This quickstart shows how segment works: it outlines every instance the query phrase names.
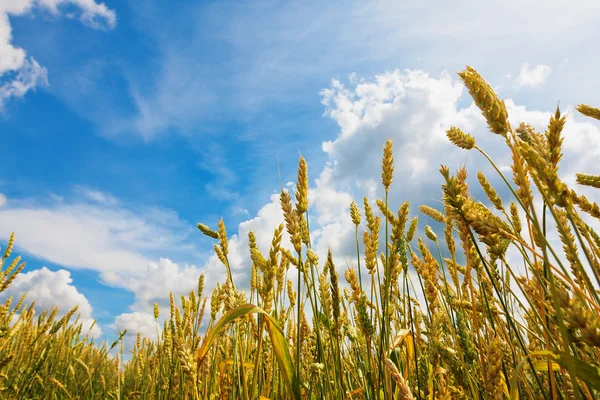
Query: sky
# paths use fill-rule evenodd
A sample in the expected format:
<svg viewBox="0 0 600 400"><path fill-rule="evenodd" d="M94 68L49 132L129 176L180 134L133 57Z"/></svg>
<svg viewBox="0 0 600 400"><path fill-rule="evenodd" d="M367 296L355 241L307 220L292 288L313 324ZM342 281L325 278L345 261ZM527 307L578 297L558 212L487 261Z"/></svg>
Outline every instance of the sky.
<svg viewBox="0 0 600 400"><path fill-rule="evenodd" d="M475 154L456 149L444 135L453 124L474 135L478 143L506 170L510 161L498 138L492 135L456 74L468 65L474 66L506 101L512 124L524 121L543 131L557 103L568 116L561 176L572 184L576 172L598 173L597 160L600 155L600 125L578 114L573 107L581 103L600 106L600 56L593 44L599 42L600 3L592 1L425 1L263 1L241 2L90 0L0 0L0 245L4 248L12 231L16 234L15 252L28 261L24 272L1 297L26 295L40 310L57 304L64 313L77 304L84 324L97 320L91 334L112 341L121 329L150 336L156 335L151 306L156 302L166 311L170 292L183 295L195 287L199 274L205 273L207 294L226 274L212 250L212 242L195 228L199 221L214 227L221 216L227 224L234 278L242 286L250 276L246 234L252 229L266 253L275 227L282 221L277 194L282 186L292 189L300 153L309 164L311 229L317 253L323 257L330 247L340 268L354 256L353 226L348 213L350 201L381 197L380 173L381 149L388 137L394 141L396 171L390 198L393 210L409 199L415 216L419 204L438 206L441 198L439 167L442 162L454 170L466 164L473 178L477 171L491 172L489 164ZM591 201L599 201L597 194L584 192Z"/></svg>

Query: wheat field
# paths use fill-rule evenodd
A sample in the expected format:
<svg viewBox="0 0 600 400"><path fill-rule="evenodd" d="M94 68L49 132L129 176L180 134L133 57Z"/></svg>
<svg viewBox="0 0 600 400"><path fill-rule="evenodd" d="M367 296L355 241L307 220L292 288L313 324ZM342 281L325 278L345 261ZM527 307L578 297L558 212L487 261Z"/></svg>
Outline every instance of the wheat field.
<svg viewBox="0 0 600 400"><path fill-rule="evenodd" d="M453 172L443 164L439 170L443 197L438 208L388 203L388 192L395 178L393 144L388 140L383 146L381 182L386 195L384 199L361 199L351 203L348 217L355 224L356 257L346 265L335 265L332 253L320 260L311 248L308 202L309 181L306 161L300 157L295 194L282 189L280 199L284 220L273 233L269 254L259 251L254 233L249 232L250 282L234 282L228 257L228 236L222 219L215 229L200 223L198 228L213 244L227 277L212 293L204 293L204 276L199 277L197 290L176 300L171 293L170 316L160 316L158 304L154 311L158 340L139 337L130 355L124 354L123 333L113 342L97 342L83 330L75 307L60 319L56 308L36 315L26 298L7 300L0 308L0 397L8 399L524 399L592 399L600 397L600 236L589 223L600 218L600 206L577 192L581 185L600 189L600 175L577 174L577 187L568 187L559 174L565 118L557 107L544 132L537 132L529 124L510 125L505 104L475 69L468 67L458 74L487 122L490 132L503 138L512 160L510 172L500 169L476 142L476 138L454 126L446 132L451 143L490 162L509 196L501 197L483 173L476 174L486 198L476 200L469 192L466 167ZM19 256L12 258L13 234L1 258L0 293L10 286L25 265ZM577 111L600 121L600 109L580 104ZM550 236L558 236L560 244L551 243ZM284 230L290 241L283 244Z"/></svg>

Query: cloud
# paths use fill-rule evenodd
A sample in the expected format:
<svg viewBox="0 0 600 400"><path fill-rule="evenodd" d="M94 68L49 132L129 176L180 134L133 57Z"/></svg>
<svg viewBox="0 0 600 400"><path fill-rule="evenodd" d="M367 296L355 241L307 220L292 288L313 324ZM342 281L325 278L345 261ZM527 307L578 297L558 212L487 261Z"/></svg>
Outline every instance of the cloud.
<svg viewBox="0 0 600 400"><path fill-rule="evenodd" d="M94 320L92 313L92 308L86 297L81 293L77 289L72 283L72 279L69 271L62 269L55 271L51 271L45 267L25 273L19 274L14 281L4 292L0 294L0 299L5 299L11 295L14 299L18 299L26 292L26 304L30 304L35 301L35 309L38 313L42 311L51 309L54 306L59 307L58 317L65 314L74 307L78 306L77 314L80 314L80 321L85 332L91 327ZM99 337L102 331L98 325L94 325L89 333L93 337ZM74 317L71 321L75 321Z"/></svg>
<svg viewBox="0 0 600 400"><path fill-rule="evenodd" d="M4 194L0 193L0 207L4 206L6 204L7 200L6 196Z"/></svg>
<svg viewBox="0 0 600 400"><path fill-rule="evenodd" d="M129 308L134 312L124 313L116 317L113 327L119 329L127 329L125 349L131 349L135 340L135 336L139 331L142 336L156 337L153 310L154 303L159 304L160 314L160 323L169 315L169 293L173 292L176 303L180 305L180 295L187 296L190 290L196 290L200 273L205 276L203 296L209 298L218 282L225 283L226 275L225 268L216 255L212 254L199 265L177 264L168 259L162 258L157 262L149 263L145 272L134 277L127 285L135 294L135 302ZM257 244L264 254L268 254L273 233L277 226L284 220L279 204L279 195L273 194L268 203L261 208L255 217L241 223L237 227L236 232L229 237L229 250L228 259L230 263L234 282L239 290L247 290L249 285L251 262L249 257L248 242L248 232L252 231L256 234ZM284 234L283 242L286 247L290 248L288 236ZM204 322L206 323L210 310L210 304L208 302ZM214 241L203 236L202 240Z"/></svg>
<svg viewBox="0 0 600 400"><path fill-rule="evenodd" d="M335 140L323 142L323 149L328 156L328 163L321 174L321 185L328 187L332 190L343 191L359 196L382 197L383 193L380 182L382 147L388 138L393 139L395 158L395 181L390 192L391 203L396 208L406 197L426 199L437 197L439 177L439 162L457 165L467 160L470 155L448 143L444 132L452 125L457 125L469 132L482 129L486 125L474 105L460 109L457 105L463 93L463 87L447 73L442 73L437 79L420 70L396 70L378 75L372 81L363 81L357 85L348 87L334 79L330 88L322 91L322 101L326 108L325 113L338 124L340 130ZM482 141L498 140L486 135Z"/></svg>
<svg viewBox="0 0 600 400"><path fill-rule="evenodd" d="M144 337L156 339L157 335L157 325L153 315L148 313L140 312L134 312L132 313L125 313L120 315L115 318L114 327L120 331L126 329L127 329L127 336L131 336L135 337L138 333ZM162 330L162 326L158 327L160 332Z"/></svg>
<svg viewBox="0 0 600 400"><path fill-rule="evenodd" d="M129 308L134 312L146 313L151 316L154 303L159 303L162 317L169 312L169 293L172 292L179 303L179 296L188 294L190 290L196 290L200 274L204 274L205 278L204 295L209 297L218 282L224 283L227 271L214 252L198 265L177 264L167 258L162 258L157 262L149 262L144 273L135 276L127 285L135 293L135 302ZM264 254L268 254L274 231L283 220L283 215L279 203L279 194L273 194L269 202L260 209L255 217L240 223L229 237L229 252L228 257L231 267L234 281L239 290L247 290L249 285L251 262L249 257L248 234L251 230L256 234L257 244ZM288 235L284 232L283 242L286 247L290 248ZM203 236L198 232L200 239L215 244L214 240Z"/></svg>
<svg viewBox="0 0 600 400"><path fill-rule="evenodd" d="M37 0L39 1L38 5L43 9L44 9L57 16L60 12L59 8L62 6L71 5L78 7L81 11L79 18L83 23L95 29L114 28L116 25L116 15L114 11L110 9L103 3L98 3L94 0Z"/></svg>
<svg viewBox="0 0 600 400"><path fill-rule="evenodd" d="M517 79L518 85L524 87L534 87L538 86L542 84L546 81L552 70L550 66L546 65L537 65L534 67L530 67L528 63L524 63L521 67L519 75Z"/></svg>
<svg viewBox="0 0 600 400"><path fill-rule="evenodd" d="M440 177L437 171L440 162L456 167L464 163L478 169L490 169L478 154L456 148L448 142L445 132L452 124L474 135L479 146L487 150L498 162L508 165L509 155L500 137L490 133L480 111L474 104L468 102L461 108L459 103L467 93L458 80L443 72L437 79L419 70L397 70L375 76L371 81L365 81L349 88L337 80L333 81L330 88L322 91L322 101L326 108L325 115L333 119L341 128L335 140L323 142L323 150L328 154L328 163L321 174L323 178L322 183L329 187L346 190L353 193L368 193L379 196L383 193L378 180L383 145L389 137L394 141L395 166L394 183L391 195L398 205L399 196L426 199L431 197L438 198ZM593 159L599 155L600 136L596 134L598 127L576 113L569 107L563 106L563 115L567 109L569 117L564 130L564 154L561 171L565 175L573 174L577 171L594 169ZM510 120L515 127L521 120L530 123L539 131L545 131L552 111L536 111L515 103L512 99L505 99Z"/></svg>
<svg viewBox="0 0 600 400"><path fill-rule="evenodd" d="M94 28L113 28L116 23L116 16L113 10L109 9L104 3L97 3L93 0L16 0L14 1L3 1L0 5L0 111L2 111L7 101L13 98L23 97L27 92L39 86L48 85L48 72L33 57L27 57L26 50L12 45L12 30L10 18L30 13L33 9L38 8L59 17L61 8L67 6L75 6L80 12L79 18L82 22Z"/></svg>
<svg viewBox="0 0 600 400"><path fill-rule="evenodd" d="M112 206L117 205L118 201L115 197L111 195L88 187L82 186L77 186L76 191L89 200L103 205Z"/></svg>
<svg viewBox="0 0 600 400"><path fill-rule="evenodd" d="M138 333L141 337L156 340L157 336L161 332L163 328L161 320L159 320L159 326L151 312L137 312L124 313L116 317L113 323L107 327L119 332L126 330L123 340L124 358L126 360L130 359L130 355L136 344ZM113 351L114 354L119 350L118 346Z"/></svg>
<svg viewBox="0 0 600 400"><path fill-rule="evenodd" d="M162 258L157 262L152 262L148 263L144 274L133 277L128 285L129 289L135 293L135 302L130 308L137 311L151 311L154 303L159 303L160 306L166 308L169 304L169 293L173 292L175 296L185 295L197 287L198 279L203 270L195 265L179 265L168 259ZM225 276L225 273L215 278L219 279ZM209 279L211 282L210 287L214 284L213 280Z"/></svg>
<svg viewBox="0 0 600 400"><path fill-rule="evenodd" d="M18 249L46 261L69 268L94 270L100 273L100 277L108 284L121 287L127 287L131 277L145 273L147 266L154 260L166 255L177 256L198 254L198 249L186 241L194 226L183 221L172 211L150 207L140 207L130 208L125 205L119 205L114 197L91 189L85 189L82 197L71 201L58 201L51 199L22 199L18 202L10 202L0 209L0 239L6 239L13 230L16 234L16 244Z"/></svg>
<svg viewBox="0 0 600 400"><path fill-rule="evenodd" d="M9 202L0 209L0 239L6 240L13 230L16 235L16 250L41 259L67 268L92 270L98 272L102 283L126 289L134 294L134 303L129 305L132 312L117 316L115 323L107 328L129 329L127 340L128 350L139 329L144 336L148 334L147 322L155 302L159 303L164 313L168 308L170 291L178 297L196 288L200 274L205 272L208 296L218 281L224 281L225 270L215 257L204 257L205 263L199 266L174 262L166 256L188 258L199 257L202 253L186 239L192 231L196 239L201 236L193 225L179 219L177 215L169 210L138 206L130 208L111 195L89 187L78 186L74 189L78 196L75 200L55 196L48 200L21 199L17 202ZM78 296L85 318L91 317L91 309L83 296L77 293L67 270L61 270L56 273L43 269L27 275L26 281L13 285L14 290L29 291L44 299L57 298L61 305L71 304L60 296ZM242 259L236 253L243 250L237 245L237 239L231 238L232 260ZM50 306L46 301L37 303L40 309ZM60 287L61 283L69 284L69 288ZM152 316L151 332L155 332Z"/></svg>

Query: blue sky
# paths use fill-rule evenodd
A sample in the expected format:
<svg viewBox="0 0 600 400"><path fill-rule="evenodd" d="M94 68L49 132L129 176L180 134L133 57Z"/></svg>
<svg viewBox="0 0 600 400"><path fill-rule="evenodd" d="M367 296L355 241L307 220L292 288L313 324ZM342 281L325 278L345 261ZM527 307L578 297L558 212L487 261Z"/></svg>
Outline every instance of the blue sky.
<svg viewBox="0 0 600 400"><path fill-rule="evenodd" d="M224 276L207 241L194 228L199 220L214 226L222 216L231 235L238 279L248 276L245 235L249 229L259 232L266 248L274 227L280 222L275 194L281 185L294 180L299 152L309 160L315 241L322 251L331 246L342 262L351 251L345 240L351 232L345 213L351 198L376 197L381 146L389 136L395 140L399 188L394 199L434 205L439 196L438 166L442 161L456 168L463 162L478 170L487 168L482 161L449 146L442 135L445 127L452 122L481 135L481 142L497 148L454 74L466 65L474 65L505 99L513 115L542 128L559 100L564 111L579 103L600 104L600 81L597 76L600 55L593 48L600 35L597 29L600 7L595 2L519 1L467 1L457 4L435 1L228 2L162 1L7 0L0 4L0 221L0 243L4 244L12 230L17 234L17 252L27 258L26 276L13 292L28 290L39 305L58 303L64 308L87 302L85 318L99 320L99 333L111 338L118 327L152 333L151 303L167 301L169 290L181 294L194 287L199 272L209 276L209 289ZM580 155L590 141L598 144L597 126L574 114L570 116L566 176L583 169L594 173L596 150Z"/></svg>

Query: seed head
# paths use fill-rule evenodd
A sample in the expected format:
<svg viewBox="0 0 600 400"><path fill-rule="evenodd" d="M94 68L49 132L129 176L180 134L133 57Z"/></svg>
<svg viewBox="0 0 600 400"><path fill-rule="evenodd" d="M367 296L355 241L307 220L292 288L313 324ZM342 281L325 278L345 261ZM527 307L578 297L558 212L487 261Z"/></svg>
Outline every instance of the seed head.
<svg viewBox="0 0 600 400"><path fill-rule="evenodd" d="M361 216L360 211L357 204L353 201L352 201L350 205L350 212L352 220L357 229L360 224L361 220Z"/></svg>
<svg viewBox="0 0 600 400"><path fill-rule="evenodd" d="M197 293L199 298L202 298L204 286L205 277L204 274L201 274L198 281Z"/></svg>
<svg viewBox="0 0 600 400"><path fill-rule="evenodd" d="M596 188L600 188L600 175L591 175L582 173L578 173L577 175L576 173L576 179L577 183L582 185L589 186Z"/></svg>
<svg viewBox="0 0 600 400"><path fill-rule="evenodd" d="M383 153L382 168L382 182L387 192L392 182L394 167L394 160L392 148L392 142L389 138L383 148L384 155Z"/></svg>
<svg viewBox="0 0 600 400"><path fill-rule="evenodd" d="M584 115L595 119L600 120L600 109L583 104L581 104L577 106L577 110Z"/></svg>
<svg viewBox="0 0 600 400"><path fill-rule="evenodd" d="M499 100L496 94L492 88L480 75L474 68L467 66L466 69L458 74L470 93L475 103L480 109L489 126L490 130L494 133L506 137L507 133L510 129L506 107L503 101Z"/></svg>
<svg viewBox="0 0 600 400"><path fill-rule="evenodd" d="M426 205L421 205L419 208L422 213L432 218L438 222L444 223L445 219L445 218L443 214L437 210L433 208Z"/></svg>
<svg viewBox="0 0 600 400"><path fill-rule="evenodd" d="M309 184L308 179L307 164L304 157L300 157L298 171L298 180L296 190L296 198L297 202L296 209L299 214L302 214L308 210L308 196Z"/></svg>
<svg viewBox="0 0 600 400"><path fill-rule="evenodd" d="M418 225L418 217L415 216L411 221L411 223L407 232L406 237L407 241L412 241Z"/></svg>
<svg viewBox="0 0 600 400"><path fill-rule="evenodd" d="M211 229L206 225L201 223L198 223L197 226L198 229L205 235L214 239L219 239L219 233Z"/></svg>
<svg viewBox="0 0 600 400"><path fill-rule="evenodd" d="M566 122L566 116L561 116L559 107L557 107L555 114L551 117L546 135L549 150L550 154L550 161L556 168L562 156L561 151L562 148L563 138L560 136Z"/></svg>
<svg viewBox="0 0 600 400"><path fill-rule="evenodd" d="M451 127L446 133L449 140L458 147L463 149L468 150L472 149L476 144L475 139L470 135L465 133L460 129L456 127Z"/></svg>
<svg viewBox="0 0 600 400"><path fill-rule="evenodd" d="M437 242L437 236L434 232L432 228L428 225L426 225L425 228L425 233L426 235L431 241L436 242Z"/></svg>
<svg viewBox="0 0 600 400"><path fill-rule="evenodd" d="M10 255L11 254L14 243L15 234L14 233L11 233L7 246L3 257L5 261Z"/></svg>
<svg viewBox="0 0 600 400"><path fill-rule="evenodd" d="M480 170L477 174L478 179L483 190L488 198L497 210L502 211L503 207L502 200L484 175Z"/></svg>

